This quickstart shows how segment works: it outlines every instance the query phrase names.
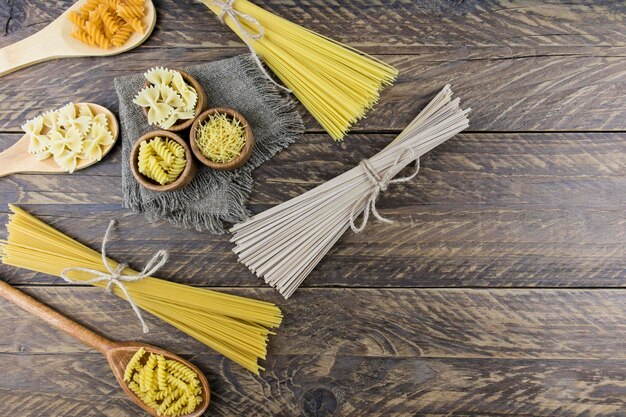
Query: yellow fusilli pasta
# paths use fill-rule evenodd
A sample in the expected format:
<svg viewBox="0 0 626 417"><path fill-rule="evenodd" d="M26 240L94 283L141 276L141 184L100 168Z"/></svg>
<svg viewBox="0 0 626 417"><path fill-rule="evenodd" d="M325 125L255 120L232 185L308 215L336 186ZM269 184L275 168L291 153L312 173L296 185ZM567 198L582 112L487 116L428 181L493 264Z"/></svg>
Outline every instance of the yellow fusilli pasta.
<svg viewBox="0 0 626 417"><path fill-rule="evenodd" d="M181 145L170 139L164 139L160 137L155 137L140 144L137 163L138 171L143 175L162 185L165 185L173 182L181 175L185 168L187 163L185 156L185 152ZM176 156L172 150L181 155L181 157Z"/></svg>
<svg viewBox="0 0 626 417"><path fill-rule="evenodd" d="M141 347L132 357L128 364L127 364L124 375L124 381L129 381L131 380L131 376L136 367L139 363L142 357L145 353L145 350Z"/></svg>
<svg viewBox="0 0 626 417"><path fill-rule="evenodd" d="M127 365L124 375L124 380L128 382L128 388L149 407L155 410L159 416L179 416L193 412L202 401L202 390L198 376L193 370L183 364L173 360L166 360L162 355L146 352L142 348L135 353ZM184 375L189 381L184 381L171 374L172 370ZM160 380L162 373L164 381Z"/></svg>
<svg viewBox="0 0 626 417"><path fill-rule="evenodd" d="M165 141L161 137L157 137L150 141L150 145L155 152L162 160L166 166L170 166L174 161L175 156L168 148Z"/></svg>
<svg viewBox="0 0 626 417"><path fill-rule="evenodd" d="M166 140L166 144L168 148L174 155L175 156L179 158L183 158L184 156L184 148L178 143L168 138Z"/></svg>

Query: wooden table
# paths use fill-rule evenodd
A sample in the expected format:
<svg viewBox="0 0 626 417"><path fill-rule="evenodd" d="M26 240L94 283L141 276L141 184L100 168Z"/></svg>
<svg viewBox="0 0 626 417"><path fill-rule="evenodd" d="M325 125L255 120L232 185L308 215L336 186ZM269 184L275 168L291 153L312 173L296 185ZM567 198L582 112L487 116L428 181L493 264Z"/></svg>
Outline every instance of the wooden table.
<svg viewBox="0 0 626 417"><path fill-rule="evenodd" d="M163 278L276 302L284 310L285 322L271 342L265 372L258 378L158 319L149 317L152 332L143 338L128 304L94 287L68 286L57 278L1 266L0 277L110 338L144 340L188 357L205 371L214 390L209 416L389 416L422 415L618 416L626 414L626 80L626 7L622 1L558 5L529 1L433 1L305 0L256 1L275 13L375 55L400 68L399 82L384 92L378 106L341 145L333 142L303 110L309 132L255 173L256 184L249 206L256 213L297 195L341 173L382 148L446 82L472 110L470 129L424 157L422 172L413 183L391 187L378 206L395 224L371 223L362 235L346 234L290 301L285 301L237 262L227 237L178 229L164 222L153 224L121 207L120 147L98 165L70 176L16 175L0 180L0 223L7 221L7 203L16 203L92 248L98 247L110 217L121 223L110 245L111 256L139 267L160 247L170 248L171 260L159 275ZM0 150L17 140L22 121L71 100L95 102L117 110L112 78L158 65L179 66L201 63L246 52L239 40L198 2L157 0L159 22L152 36L140 49L112 58L62 60L38 65L0 78ZM136 416L141 414L118 388L103 357L5 303L0 303L0 394L3 416ZM0 1L1 47L41 29L70 5L70 1L5 1Z"/></svg>

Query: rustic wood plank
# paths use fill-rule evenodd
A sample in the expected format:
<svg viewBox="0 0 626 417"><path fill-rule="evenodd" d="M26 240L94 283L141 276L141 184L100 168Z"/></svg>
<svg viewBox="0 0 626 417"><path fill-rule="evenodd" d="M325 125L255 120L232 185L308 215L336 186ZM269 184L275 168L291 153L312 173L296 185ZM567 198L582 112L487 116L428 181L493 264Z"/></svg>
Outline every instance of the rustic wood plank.
<svg viewBox="0 0 626 417"><path fill-rule="evenodd" d="M206 372L214 391L210 415L327 415L356 416L376 414L405 416L408 411L422 415L561 415L565 409L568 416L615 416L624 408L626 327L621 319L626 311L626 290L400 290L302 289L291 302L281 301L273 289L237 290L233 292L279 302L285 308L286 320L276 336L271 339L267 370L258 378L177 331L149 317L151 333L142 337L128 306L96 288L29 288L22 288L57 309L115 339L139 339L165 347L185 356ZM0 331L4 336L0 345L0 391L5 409L15 417L41 415L57 410L65 416L121 416L138 414L115 386L115 382L103 358L3 301L0 305ZM321 409L328 414L315 414Z"/></svg>
<svg viewBox="0 0 626 417"><path fill-rule="evenodd" d="M277 303L284 313L285 319L276 336L270 337L270 355L315 355L319 353L375 357L490 358L541 359L626 359L626 325L622 319L626 310L626 290L466 289L300 289L292 299L285 301L272 288L230 289L219 290ZM26 292L61 312L115 340L141 340L184 355L201 355L211 351L206 346L146 313L151 332L143 336L138 321L127 303L95 287L61 287L21 287ZM88 348L52 329L16 307L0 301L0 332L3 336L0 353L41 354L73 353L86 352Z"/></svg>
<svg viewBox="0 0 626 417"><path fill-rule="evenodd" d="M265 0L257 4L291 21L362 49L370 53L425 53L429 51L457 50L475 58L480 51L499 52L498 56L510 56L519 53L578 53L590 55L616 51L611 48L623 48L626 44L626 36L623 30L623 15L626 10L623 3L615 1L596 4L592 2L579 2L575 4L542 3L528 0L512 3L505 1L462 2L402 1L391 2L363 0L332 2L321 0ZM220 48L241 46L241 42L198 1L182 2L171 0L157 0L158 24L146 47ZM0 37L0 47L14 42L41 29L71 5L71 0L53 2L17 1L0 3L0 27L4 36Z"/></svg>
<svg viewBox="0 0 626 417"><path fill-rule="evenodd" d="M215 416L263 416L268 415L317 417L322 416L365 416L374 415L397 416L417 415L422 416L527 416L550 415L586 416L618 416L626 405L624 401L625 383L624 360L530 360L387 358L321 354L315 355L280 355L271 359L268 370L258 378L214 355L195 355L191 358L207 375L212 388L212 402L206 415ZM1 355L0 391L5 412L14 417L61 415L67 417L144 416L118 389L105 361L99 355L83 354L61 355Z"/></svg>
<svg viewBox="0 0 626 417"><path fill-rule="evenodd" d="M401 73L396 83L383 91L380 101L367 117L355 126L355 131L401 129L405 127L425 104L447 83L451 83L454 91L462 100L463 106L473 108L470 118L472 130L518 131L541 130L625 130L626 97L620 94L625 85L626 59L619 57L532 56L506 59L466 60L442 58L430 61L416 55L389 55L382 58L398 67ZM23 122L48 109L58 107L70 100L94 102L116 111L119 104L113 86L113 77L142 71L158 64L173 67L198 64L233 55L227 51L211 49L169 49L166 57L160 49L141 48L135 51L110 58L92 58L51 61L3 77L0 97L0 130L16 131ZM319 126L300 105L300 111L309 130L320 130Z"/></svg>
<svg viewBox="0 0 626 417"><path fill-rule="evenodd" d="M622 209L626 204L626 134L561 134L463 134L430 153L424 160L421 174L411 185L393 186L378 204L384 214L397 221L389 226L372 222L365 233L357 236L347 233L307 280L304 286L377 286L402 287L489 286L623 287L623 273L626 268L626 226ZM7 213L6 203L17 203L82 242L98 249L108 218L117 218L121 223L110 246L111 255L139 267L161 246L171 250L171 262L159 273L162 277L201 285L254 286L262 283L236 261L227 236L215 236L176 228L162 221L153 225L121 208L119 146L104 162L72 176L17 175L0 180L0 212ZM251 209L256 213L295 196L355 166L361 158L372 155L392 139L392 135L355 135L339 146L323 135L306 135L255 172L257 184L251 200ZM53 283L54 278L1 266L0 271L13 283ZM0 135L1 147L17 135ZM7 214L0 214L0 224L5 222Z"/></svg>
<svg viewBox="0 0 626 417"><path fill-rule="evenodd" d="M326 2L276 2L263 3L271 10L319 31L375 53L387 54L382 58L399 67L402 75L395 86L385 91L379 105L356 129L399 129L405 126L419 108L445 83L452 82L456 91L472 109L472 130L624 129L625 99L616 92L623 91L626 49L623 28L624 5L542 5L526 1L512 7L504 2L490 2L479 5L466 3L443 3L434 7L432 2L399 2L383 7L362 1L343 4L339 8ZM246 51L234 35L207 12L200 2L181 3L166 1L158 4L160 19L155 32L145 46L121 56L49 62L3 77L4 93L0 93L0 130L16 130L23 121L49 108L58 106L71 99L94 101L114 109L118 106L112 86L112 77L142 71L156 63L173 66L196 64ZM40 28L64 10L71 2L61 1L45 6L37 2L16 2L3 7L4 25L10 33L0 39L0 46L13 42ZM320 128L307 114L307 125L311 130ZM162 52L162 47L168 48L167 57ZM419 53L415 57L399 54ZM357 24L345 24L349 20L355 20ZM433 12L442 18L433 19Z"/></svg>

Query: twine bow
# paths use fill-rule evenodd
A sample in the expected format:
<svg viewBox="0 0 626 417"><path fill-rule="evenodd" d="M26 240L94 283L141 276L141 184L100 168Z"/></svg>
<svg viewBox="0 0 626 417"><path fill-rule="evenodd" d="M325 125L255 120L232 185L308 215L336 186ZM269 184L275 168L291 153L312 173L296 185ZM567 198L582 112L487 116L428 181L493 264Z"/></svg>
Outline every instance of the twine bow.
<svg viewBox="0 0 626 417"><path fill-rule="evenodd" d="M382 178L372 165L368 159L363 159L359 164L363 169L372 184L371 189L360 199L353 204L350 219L350 227L354 233L360 233L365 229L371 212L378 221L386 223L393 223L393 221L386 218L379 214L376 207L376 202L381 192L385 192L390 184L409 182L418 175L420 167L420 159L416 158L416 167L415 172L409 176L393 179L395 169L406 151L410 152L411 159L413 159L414 153L412 149L408 148L402 148L398 153L392 165L387 172ZM365 199L366 203L361 224L358 228L355 223L358 216L358 209Z"/></svg>
<svg viewBox="0 0 626 417"><path fill-rule="evenodd" d="M139 319L142 325L143 332L148 333L149 329L138 307L133 300L123 282L135 282L151 276L164 265L168 258L168 253L164 250L159 250L150 260L139 274L135 275L125 275L121 273L129 266L123 263L118 264L117 267L113 268L106 256L106 247L111 231L117 222L111 220L103 239L101 253L103 264L109 273L104 273L98 270L81 267L73 267L64 269L61 273L61 277L68 283L92 284L107 281L106 290L108 293L112 293L112 286L115 285L120 288L128 302ZM67 274L73 271L85 272L94 275L94 278L85 281L72 279Z"/></svg>
<svg viewBox="0 0 626 417"><path fill-rule="evenodd" d="M250 41L261 39L264 35L264 29L257 19L247 14L237 10L233 6L236 0L204 0L204 3L210 6L215 6L221 9L218 17L221 23L225 23L224 16L229 16L239 32L243 41L249 49L257 65L265 76L270 81L279 88L289 93L293 92L286 87L278 83L269 75L252 45ZM240 19L247 21L256 28L256 32L249 31L245 28Z"/></svg>

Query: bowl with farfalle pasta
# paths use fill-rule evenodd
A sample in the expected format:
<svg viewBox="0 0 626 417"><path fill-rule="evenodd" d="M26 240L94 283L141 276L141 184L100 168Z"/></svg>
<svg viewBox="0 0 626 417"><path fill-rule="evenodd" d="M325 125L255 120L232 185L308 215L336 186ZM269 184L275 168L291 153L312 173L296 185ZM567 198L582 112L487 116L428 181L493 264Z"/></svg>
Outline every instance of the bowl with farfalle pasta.
<svg viewBox="0 0 626 417"><path fill-rule="evenodd" d="M189 184L196 172L196 168L191 151L187 143L180 136L168 131L160 130L147 133L138 139L131 150L130 159L130 166L133 176L143 187L155 191L164 192L177 190Z"/></svg>
<svg viewBox="0 0 626 417"><path fill-rule="evenodd" d="M143 89L135 96L133 102L142 107L149 124L173 132L184 130L190 127L197 116L207 108L207 102L206 95L201 85L189 74L181 70L156 67L147 71L143 74L146 79Z"/></svg>

